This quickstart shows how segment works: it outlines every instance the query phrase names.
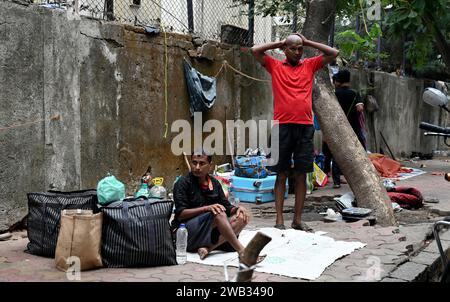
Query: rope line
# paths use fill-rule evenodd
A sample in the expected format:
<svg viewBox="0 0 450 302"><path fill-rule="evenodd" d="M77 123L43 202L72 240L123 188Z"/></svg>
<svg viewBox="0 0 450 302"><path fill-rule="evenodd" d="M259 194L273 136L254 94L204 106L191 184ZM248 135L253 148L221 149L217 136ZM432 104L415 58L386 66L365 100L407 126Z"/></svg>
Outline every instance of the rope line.
<svg viewBox="0 0 450 302"><path fill-rule="evenodd" d="M13 125L5 127L0 128L0 131L5 131L11 129L28 126L31 125L40 123L46 121L46 119L39 119L34 121L26 123ZM60 120L60 115L55 115L50 118L50 120Z"/></svg>
<svg viewBox="0 0 450 302"><path fill-rule="evenodd" d="M241 71L234 67L225 60L224 60L221 67L215 76L217 79L217 76L221 73L224 68L229 68L233 70L234 72L239 74L249 79L256 81L268 83L272 83L271 82L270 80L265 80L256 78L244 73L244 72Z"/></svg>

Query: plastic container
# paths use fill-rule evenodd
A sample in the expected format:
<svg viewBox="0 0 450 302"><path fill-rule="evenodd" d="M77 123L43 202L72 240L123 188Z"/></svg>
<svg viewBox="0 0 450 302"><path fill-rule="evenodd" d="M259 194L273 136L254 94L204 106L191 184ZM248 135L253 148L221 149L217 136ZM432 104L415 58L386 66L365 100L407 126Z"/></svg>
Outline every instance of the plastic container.
<svg viewBox="0 0 450 302"><path fill-rule="evenodd" d="M187 246L188 232L185 226L185 224L180 224L180 225L176 233L176 259L178 264L181 265L185 264L187 260Z"/></svg>

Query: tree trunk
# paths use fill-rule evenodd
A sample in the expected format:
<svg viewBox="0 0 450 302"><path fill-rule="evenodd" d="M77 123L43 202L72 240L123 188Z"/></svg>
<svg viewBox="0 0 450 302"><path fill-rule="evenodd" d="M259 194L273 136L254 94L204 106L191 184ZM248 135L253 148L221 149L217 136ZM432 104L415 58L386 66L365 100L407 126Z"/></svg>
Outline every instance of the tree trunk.
<svg viewBox="0 0 450 302"><path fill-rule="evenodd" d="M258 232L248 244L245 249L243 258L241 258L239 262L250 268L251 267L256 264L260 251L271 241L270 237L262 233ZM252 276L255 269L248 269L250 270L238 271L236 282L251 282Z"/></svg>
<svg viewBox="0 0 450 302"><path fill-rule="evenodd" d="M317 75L313 96L313 109L318 118L324 138L347 181L355 195L359 207L372 208L378 224L385 226L393 226L396 222L393 213L391 202L377 172L357 138L336 98L330 79L327 68L323 68ZM336 5L337 0L308 0L306 19L302 34L309 39L326 44L332 21L335 15ZM309 47L304 49L307 56L315 55Z"/></svg>
<svg viewBox="0 0 450 302"><path fill-rule="evenodd" d="M447 42L445 37L434 21L434 17L430 14L426 14L423 19L430 32L432 33L435 38L435 44L437 49L442 56L442 58L448 70L449 68L450 70L450 46Z"/></svg>

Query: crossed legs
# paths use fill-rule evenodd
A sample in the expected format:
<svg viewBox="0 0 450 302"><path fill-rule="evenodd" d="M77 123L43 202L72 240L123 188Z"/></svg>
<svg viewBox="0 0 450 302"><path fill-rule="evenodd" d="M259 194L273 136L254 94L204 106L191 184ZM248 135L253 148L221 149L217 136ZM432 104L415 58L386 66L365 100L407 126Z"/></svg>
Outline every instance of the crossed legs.
<svg viewBox="0 0 450 302"><path fill-rule="evenodd" d="M232 216L230 222L225 213L222 212L214 217L213 228L217 227L220 234L217 243L211 246L207 247L203 247L198 249L198 254L202 260L212 251L227 241L240 255L244 250L244 246L238 241L237 235L243 230L246 225L242 218L239 218L235 215Z"/></svg>

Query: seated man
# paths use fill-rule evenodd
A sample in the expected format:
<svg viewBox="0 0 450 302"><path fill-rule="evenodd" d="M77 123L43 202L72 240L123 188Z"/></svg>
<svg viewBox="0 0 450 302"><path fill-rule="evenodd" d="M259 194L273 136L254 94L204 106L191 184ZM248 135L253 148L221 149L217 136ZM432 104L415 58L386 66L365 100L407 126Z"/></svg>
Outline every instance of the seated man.
<svg viewBox="0 0 450 302"><path fill-rule="evenodd" d="M226 198L219 182L213 177L209 176L209 172L211 168L212 157L202 152L192 154L190 164L191 168L191 172L177 181L174 187L175 217L172 223L173 227L178 227L180 223L185 223L188 231L188 238L187 251L192 252L197 251L202 260L212 251L216 249L227 251L237 251L241 256L245 248L239 241L237 236L249 222L250 217L248 211L242 206L236 207L232 206Z"/></svg>

